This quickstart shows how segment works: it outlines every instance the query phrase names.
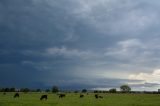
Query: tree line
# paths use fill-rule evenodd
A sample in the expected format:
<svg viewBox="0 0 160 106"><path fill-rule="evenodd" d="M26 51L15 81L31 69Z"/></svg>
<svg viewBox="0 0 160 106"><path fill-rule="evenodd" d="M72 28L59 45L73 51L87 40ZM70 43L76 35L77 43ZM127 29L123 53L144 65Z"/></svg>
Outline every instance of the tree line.
<svg viewBox="0 0 160 106"><path fill-rule="evenodd" d="M0 88L0 92L54 92L52 93L57 92L59 92L59 88L57 86L53 86L52 89L46 89L44 90L40 89L36 89L22 88L18 89L14 87L9 88L9 87L4 88Z"/></svg>
<svg viewBox="0 0 160 106"><path fill-rule="evenodd" d="M0 92L27 92L25 93L30 92L50 92L55 93L60 92L60 90L58 86L54 86L50 89L44 89L46 90L42 89L44 90L40 89L35 89L23 88L17 89L13 87L9 88L0 88ZM146 93L150 94L149 93L153 94L157 94L157 93L159 94L160 92L155 92L157 91L152 92L142 91L144 92L140 91L131 91L131 87L128 85L124 85L120 86L120 91L116 91L118 90L115 88L114 88L107 90L102 91L104 90L97 90L91 91L89 92L98 93ZM87 89L83 89L80 91L73 91L71 92L78 93L86 93L88 92ZM62 90L61 92L63 92Z"/></svg>

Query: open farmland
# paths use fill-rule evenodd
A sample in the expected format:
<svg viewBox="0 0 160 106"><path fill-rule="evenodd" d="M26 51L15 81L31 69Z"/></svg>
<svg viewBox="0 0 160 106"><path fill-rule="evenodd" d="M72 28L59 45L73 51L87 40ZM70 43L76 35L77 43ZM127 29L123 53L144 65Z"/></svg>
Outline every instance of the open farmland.
<svg viewBox="0 0 160 106"><path fill-rule="evenodd" d="M73 93L66 94L66 97L64 98L59 98L57 94L47 94L48 96L48 100L44 100L40 101L40 98L43 93L20 93L20 98L13 98L14 94L15 93L8 93L5 95L4 96L2 92L0 95L0 106L160 106L160 95L156 94L98 94L104 97L102 98L104 99L95 99L94 94L88 94L90 95L84 94L84 97L82 98L79 97L80 94L78 92L77 94Z"/></svg>

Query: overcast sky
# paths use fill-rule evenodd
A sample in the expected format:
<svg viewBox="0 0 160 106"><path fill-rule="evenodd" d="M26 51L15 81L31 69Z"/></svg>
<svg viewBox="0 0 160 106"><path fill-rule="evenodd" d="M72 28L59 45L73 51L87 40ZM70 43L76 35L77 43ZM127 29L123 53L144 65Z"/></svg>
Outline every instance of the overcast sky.
<svg viewBox="0 0 160 106"><path fill-rule="evenodd" d="M133 90L157 90L160 86L160 9L160 0L0 0L0 87L23 87L38 88L51 87L53 84L65 89L80 89L84 88L91 89L100 89L119 88L120 85L125 84L129 84Z"/></svg>

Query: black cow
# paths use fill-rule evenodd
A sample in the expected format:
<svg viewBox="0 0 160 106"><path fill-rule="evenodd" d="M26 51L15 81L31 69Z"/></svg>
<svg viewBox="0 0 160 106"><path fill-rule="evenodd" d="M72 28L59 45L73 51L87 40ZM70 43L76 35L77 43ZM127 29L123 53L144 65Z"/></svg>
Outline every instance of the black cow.
<svg viewBox="0 0 160 106"><path fill-rule="evenodd" d="M3 95L6 95L6 92L4 92Z"/></svg>
<svg viewBox="0 0 160 106"><path fill-rule="evenodd" d="M59 98L62 98L66 96L65 94L59 94Z"/></svg>
<svg viewBox="0 0 160 106"><path fill-rule="evenodd" d="M17 97L19 98L19 93L15 93L14 98L18 98Z"/></svg>
<svg viewBox="0 0 160 106"><path fill-rule="evenodd" d="M96 99L101 98L102 100L103 96L98 96L98 94L95 94L95 97Z"/></svg>
<svg viewBox="0 0 160 106"><path fill-rule="evenodd" d="M95 98L98 99L98 94L95 94Z"/></svg>
<svg viewBox="0 0 160 106"><path fill-rule="evenodd" d="M47 99L47 95L42 95L40 99L41 100L45 99L46 101Z"/></svg>
<svg viewBox="0 0 160 106"><path fill-rule="evenodd" d="M80 94L80 98L83 98L85 96L82 94Z"/></svg>

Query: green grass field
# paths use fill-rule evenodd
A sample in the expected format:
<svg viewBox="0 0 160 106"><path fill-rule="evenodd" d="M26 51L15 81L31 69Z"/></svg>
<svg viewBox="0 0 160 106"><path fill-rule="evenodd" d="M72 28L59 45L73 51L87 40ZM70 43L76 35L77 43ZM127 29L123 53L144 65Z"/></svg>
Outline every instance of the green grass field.
<svg viewBox="0 0 160 106"><path fill-rule="evenodd" d="M105 98L101 99L96 99L94 98L94 94L88 94L90 95L83 94L85 95L84 98L79 98L79 94L69 93L71 94L66 94L66 97L61 99L55 94L48 94L48 100L39 101L41 95L43 95L43 93L20 93L20 98L13 98L14 93L8 93L5 95L2 94L4 93L0 93L0 106L160 106L160 95L155 94L99 94L101 95Z"/></svg>

